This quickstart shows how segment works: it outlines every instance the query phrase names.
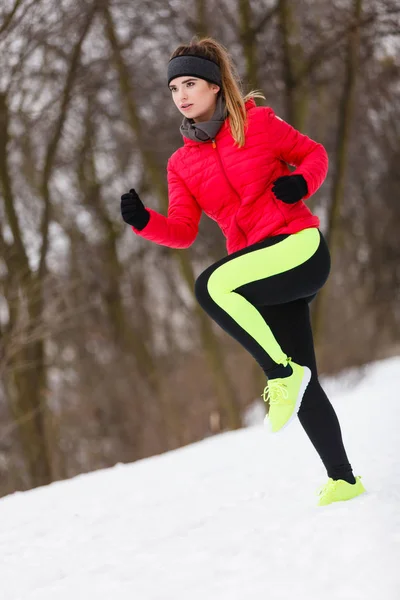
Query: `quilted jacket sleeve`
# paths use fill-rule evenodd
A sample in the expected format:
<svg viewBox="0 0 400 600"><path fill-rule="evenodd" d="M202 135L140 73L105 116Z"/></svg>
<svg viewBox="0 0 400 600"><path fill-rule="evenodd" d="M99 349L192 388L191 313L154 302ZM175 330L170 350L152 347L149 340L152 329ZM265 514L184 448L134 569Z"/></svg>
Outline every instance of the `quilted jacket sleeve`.
<svg viewBox="0 0 400 600"><path fill-rule="evenodd" d="M317 191L325 179L328 168L328 156L324 147L307 136L302 134L286 122L276 116L273 110L269 107L265 107L267 134L271 142L275 155L287 163L296 167L292 174L301 174L307 182L308 192L304 199L308 198Z"/></svg>
<svg viewBox="0 0 400 600"><path fill-rule="evenodd" d="M167 168L169 201L167 217L151 209L147 208L150 214L150 218L148 223L142 230L138 230L133 227L134 232L143 237L158 244L167 246L173 248L187 248L193 243L197 235L199 223L202 211L194 197L187 188L184 182L172 167L169 160Z"/></svg>

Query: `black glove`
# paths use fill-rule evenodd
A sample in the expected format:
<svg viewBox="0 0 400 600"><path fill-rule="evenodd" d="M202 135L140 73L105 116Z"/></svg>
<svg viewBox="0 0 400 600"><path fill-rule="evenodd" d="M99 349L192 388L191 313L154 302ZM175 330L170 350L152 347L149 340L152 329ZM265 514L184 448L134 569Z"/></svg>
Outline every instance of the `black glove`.
<svg viewBox="0 0 400 600"><path fill-rule="evenodd" d="M278 199L286 203L292 204L302 199L309 192L305 178L301 175L289 175L280 177L272 183L274 184L272 191Z"/></svg>
<svg viewBox="0 0 400 600"><path fill-rule="evenodd" d="M123 220L127 223L135 227L136 229L141 230L146 226L150 218L150 213L144 206L138 195L133 188L129 192L121 196L121 212Z"/></svg>

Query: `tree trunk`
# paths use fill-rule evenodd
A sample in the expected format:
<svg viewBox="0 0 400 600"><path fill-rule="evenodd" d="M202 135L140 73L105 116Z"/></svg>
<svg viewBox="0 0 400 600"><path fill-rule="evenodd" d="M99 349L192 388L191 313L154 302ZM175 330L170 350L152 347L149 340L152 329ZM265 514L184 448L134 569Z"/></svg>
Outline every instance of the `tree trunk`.
<svg viewBox="0 0 400 600"><path fill-rule="evenodd" d="M258 70L258 61L256 49L256 38L254 34L252 9L249 0L238 0L239 28L239 36L241 41L246 64L246 77L250 87L250 89L259 89Z"/></svg>
<svg viewBox="0 0 400 600"><path fill-rule="evenodd" d="M308 108L308 75L300 76L303 70L304 64L304 51L301 43L296 41L299 37L291 0L279 0L278 8L283 66L283 74L285 86L285 118L292 126L299 130L303 130L305 126Z"/></svg>
<svg viewBox="0 0 400 600"><path fill-rule="evenodd" d="M94 132L90 116L92 108L88 102L85 137L81 150L80 167L78 171L80 186L84 193L84 202L96 216L104 232L104 239L102 246L104 257L104 276L106 291L103 295L108 311L108 318L112 328L113 340L116 346L121 349L124 357L128 360L136 360L139 371L147 382L155 404L159 405L159 415L161 419L159 437L165 448L173 447L182 440L179 416L166 398L165 387L159 374L156 362L148 349L145 338L134 327L126 313L121 296L120 283L122 271L117 252L117 235L115 226L102 204L101 193L101 187L98 181L93 154L93 140ZM139 396L131 401L135 403L135 431L129 433L129 438L125 441L134 445L136 455L132 458L140 458L142 444L143 400ZM122 414L117 420L122 428L125 421Z"/></svg>
<svg viewBox="0 0 400 600"><path fill-rule="evenodd" d="M196 0L196 13L197 19L195 25L195 33L200 37L204 37L208 35L207 10L207 0Z"/></svg>
<svg viewBox="0 0 400 600"><path fill-rule="evenodd" d="M328 227L325 235L330 249L333 267L340 242L340 213L343 200L347 158L355 97L355 91L359 58L360 32L359 24L362 11L362 0L353 0L353 19L356 26L349 31L345 71L345 76L339 108L338 124L334 158L334 170L331 201L328 218ZM330 278L315 300L313 311L313 327L316 344L321 339L323 330L323 309L328 295L329 283L332 279Z"/></svg>
<svg viewBox="0 0 400 600"><path fill-rule="evenodd" d="M20 437L31 482L33 487L50 483L53 479L52 470L52 462L47 438L46 425L52 421L46 417L47 403L47 372L45 363L44 320L44 288L46 276L46 261L49 243L48 238L51 205L49 187L54 161L66 118L71 97L71 93L79 64L81 49L94 15L94 7L87 17L80 36L73 50L61 101L60 111L47 149L40 189L44 205L40 232L41 246L38 272L34 273L30 268L19 225L8 162L7 149L10 137L10 120L6 95L0 95L0 119L2 134L0 138L0 177L8 222L12 231L14 240L13 247L14 255L7 265L8 270L14 269L14 291L21 296L9 299L15 305L10 314L10 342L16 343L17 348L9 357L7 368L6 386L9 397L11 411L18 426Z"/></svg>

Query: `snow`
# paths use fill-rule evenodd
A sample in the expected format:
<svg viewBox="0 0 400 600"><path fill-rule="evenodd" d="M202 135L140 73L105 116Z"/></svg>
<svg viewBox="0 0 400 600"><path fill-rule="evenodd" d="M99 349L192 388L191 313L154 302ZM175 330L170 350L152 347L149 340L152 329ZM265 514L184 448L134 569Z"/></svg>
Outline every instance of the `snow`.
<svg viewBox="0 0 400 600"><path fill-rule="evenodd" d="M399 400L400 356L366 366L362 379L354 371L324 383L340 419L346 447L356 474L361 474L367 493L351 501L317 508L315 490L327 480L322 464L297 420L279 434L271 434L259 423L239 431L226 433L156 457L84 475L27 492L13 494L0 500L0 597L5 600L110 600L211 600L292 600L366 600L373 599L398 600L400 596L400 404Z"/></svg>

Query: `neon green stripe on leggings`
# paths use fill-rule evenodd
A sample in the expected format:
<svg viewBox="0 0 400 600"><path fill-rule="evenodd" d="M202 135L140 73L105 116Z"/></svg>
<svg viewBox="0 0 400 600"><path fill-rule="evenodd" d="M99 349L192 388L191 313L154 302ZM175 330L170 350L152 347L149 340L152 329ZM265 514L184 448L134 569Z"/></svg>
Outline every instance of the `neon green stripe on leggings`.
<svg viewBox="0 0 400 600"><path fill-rule="evenodd" d="M282 350L269 327L257 309L248 301L233 290L245 284L276 275L297 267L311 258L318 248L320 241L320 235L317 228L308 228L292 235L272 246L253 251L233 259L223 264L212 273L208 281L208 291L214 302L233 318L239 326L255 339L274 361L279 364L286 364L287 356Z"/></svg>

